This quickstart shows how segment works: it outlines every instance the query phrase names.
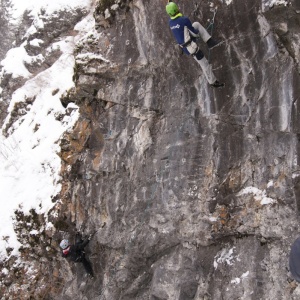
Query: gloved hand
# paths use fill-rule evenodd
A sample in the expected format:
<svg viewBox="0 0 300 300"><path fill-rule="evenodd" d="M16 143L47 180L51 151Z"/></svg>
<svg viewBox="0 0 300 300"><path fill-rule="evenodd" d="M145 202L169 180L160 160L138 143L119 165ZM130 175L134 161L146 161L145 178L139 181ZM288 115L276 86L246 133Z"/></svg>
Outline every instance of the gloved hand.
<svg viewBox="0 0 300 300"><path fill-rule="evenodd" d="M177 51L179 55L183 55L183 50L177 43L176 47L176 51Z"/></svg>

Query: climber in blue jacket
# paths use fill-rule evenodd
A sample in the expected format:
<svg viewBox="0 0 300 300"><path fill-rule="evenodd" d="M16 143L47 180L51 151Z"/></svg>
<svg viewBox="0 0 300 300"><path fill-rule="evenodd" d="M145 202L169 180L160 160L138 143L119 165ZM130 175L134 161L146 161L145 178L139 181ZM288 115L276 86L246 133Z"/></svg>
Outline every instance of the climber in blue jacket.
<svg viewBox="0 0 300 300"><path fill-rule="evenodd" d="M220 44L220 42L214 40L205 29L199 22L195 22L192 24L189 18L183 16L180 12L178 6L173 2L169 1L169 2L166 6L166 10L169 16L170 16L169 25L176 40L179 45L186 54L191 55L200 65L207 80L212 87L223 87L225 83L220 83L216 78L212 70L211 66L198 46L195 41L197 37L201 37L202 39L207 45L209 49L212 49Z"/></svg>

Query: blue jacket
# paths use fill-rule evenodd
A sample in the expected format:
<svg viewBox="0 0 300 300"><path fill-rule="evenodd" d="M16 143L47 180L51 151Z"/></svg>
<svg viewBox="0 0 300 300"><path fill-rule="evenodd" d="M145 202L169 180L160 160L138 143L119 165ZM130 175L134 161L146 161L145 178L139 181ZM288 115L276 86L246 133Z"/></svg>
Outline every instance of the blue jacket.
<svg viewBox="0 0 300 300"><path fill-rule="evenodd" d="M171 29L174 36L178 44L183 44L184 42L184 26L188 26L186 27L191 31L196 34L198 34L198 30L197 30L193 27L191 22L188 17L180 16L174 19L170 19L169 22L170 29ZM188 50L185 48L183 48L183 51L187 54L189 54Z"/></svg>

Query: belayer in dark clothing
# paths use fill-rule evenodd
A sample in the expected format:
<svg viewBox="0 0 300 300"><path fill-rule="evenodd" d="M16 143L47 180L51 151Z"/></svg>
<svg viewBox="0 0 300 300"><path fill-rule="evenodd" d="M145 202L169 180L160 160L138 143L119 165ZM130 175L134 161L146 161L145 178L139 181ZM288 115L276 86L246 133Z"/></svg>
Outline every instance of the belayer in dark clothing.
<svg viewBox="0 0 300 300"><path fill-rule="evenodd" d="M84 247L88 244L91 238L91 236L88 238L84 240L81 238L81 234L80 233L76 233L75 241L75 245L70 245L68 240L66 239L62 240L60 244L60 246L63 250L62 251L62 256L69 259L74 262L81 262L89 276L93 277L93 271L90 263L85 257Z"/></svg>
<svg viewBox="0 0 300 300"><path fill-rule="evenodd" d="M173 2L169 1L169 2L166 6L166 11L170 17L169 24L171 30L177 42L186 54L192 55L194 59L198 62L201 67L206 78L210 85L214 87L223 87L224 83L218 82L212 70L211 66L198 46L195 41L197 37L201 37L202 39L207 45L209 49L212 49L220 44L220 42L215 41L209 34L206 30L199 22L195 22L192 24L189 18L183 16L180 12L178 6Z"/></svg>

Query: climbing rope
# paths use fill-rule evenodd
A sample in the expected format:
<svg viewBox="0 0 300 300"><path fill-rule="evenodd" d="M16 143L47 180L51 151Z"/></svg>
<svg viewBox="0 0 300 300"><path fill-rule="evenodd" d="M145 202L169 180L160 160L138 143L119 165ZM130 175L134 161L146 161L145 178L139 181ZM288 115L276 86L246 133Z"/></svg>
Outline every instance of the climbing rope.
<svg viewBox="0 0 300 300"><path fill-rule="evenodd" d="M211 32L210 33L212 36L213 32L214 22L217 11L217 6L214 10L214 14L212 19L209 23L209 25L208 25L206 30L209 31L209 28L211 28Z"/></svg>
<svg viewBox="0 0 300 300"><path fill-rule="evenodd" d="M212 38L213 34L214 24L215 18L217 11L217 6L214 10L214 14L212 19L206 29L209 33L211 36ZM208 61L210 64L210 49L207 51L209 51L208 54ZM210 33L209 31L210 29Z"/></svg>

